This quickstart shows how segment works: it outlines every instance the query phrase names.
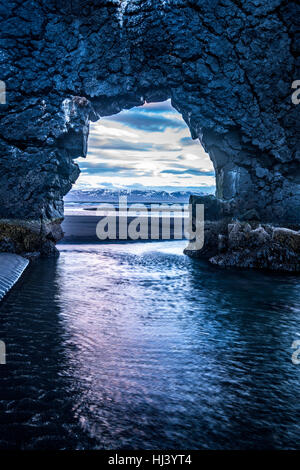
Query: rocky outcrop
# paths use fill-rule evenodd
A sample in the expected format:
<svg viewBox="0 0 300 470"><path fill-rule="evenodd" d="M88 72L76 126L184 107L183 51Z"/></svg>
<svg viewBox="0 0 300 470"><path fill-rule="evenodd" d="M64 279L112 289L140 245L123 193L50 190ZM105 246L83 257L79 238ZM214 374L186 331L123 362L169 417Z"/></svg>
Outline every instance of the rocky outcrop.
<svg viewBox="0 0 300 470"><path fill-rule="evenodd" d="M221 223L211 222L206 223L205 236L205 242L202 250L193 250L188 246L184 252L192 257L205 257L213 264L222 267L230 268L228 267L263 269L284 272L300 272L300 231L295 231L290 229L252 222L248 222L232 221L227 224L224 219Z"/></svg>
<svg viewBox="0 0 300 470"><path fill-rule="evenodd" d="M2 219L0 222L0 252L15 253L26 256L30 253L34 253L38 252L41 256L48 257L56 257L60 255L55 245L62 237L63 234L60 223L62 219L58 221L52 221L47 224L42 222L38 222L34 220L18 220L14 219L10 220Z"/></svg>
<svg viewBox="0 0 300 470"><path fill-rule="evenodd" d="M86 156L89 122L144 103L171 99L173 105L182 115L195 139L199 139L213 161L216 173L218 210L246 219L250 213L263 222L287 225L300 224L300 184L299 125L298 108L291 101L291 83L299 78L297 30L299 7L293 0L244 0L133 0L129 1L109 0L48 0L26 1L12 0L0 5L0 80L5 82L7 92L6 103L0 106L0 249L26 250L54 254L54 244L62 235L58 227L63 218L63 197L71 188L80 173L75 158Z"/></svg>
<svg viewBox="0 0 300 470"><path fill-rule="evenodd" d="M283 272L300 272L300 232L282 228L276 228L267 225L255 227L251 227L250 223L242 223L236 222L228 225L228 231L226 235L219 235L220 242L218 248L219 253L210 259L210 263L223 267L238 267L247 268L266 269Z"/></svg>
<svg viewBox="0 0 300 470"><path fill-rule="evenodd" d="M203 223L204 227L204 243L202 249L195 249L192 241L185 250L185 254L195 258L207 258L212 264L224 267L231 267L265 269L284 272L300 272L300 231L269 224L262 223L257 211L253 209L244 213L237 219L237 209L235 204L219 200L213 196L191 196L190 200L191 208L191 226L196 233L196 226ZM205 209L203 221L196 219L196 205L203 204ZM296 228L297 224L292 226Z"/></svg>

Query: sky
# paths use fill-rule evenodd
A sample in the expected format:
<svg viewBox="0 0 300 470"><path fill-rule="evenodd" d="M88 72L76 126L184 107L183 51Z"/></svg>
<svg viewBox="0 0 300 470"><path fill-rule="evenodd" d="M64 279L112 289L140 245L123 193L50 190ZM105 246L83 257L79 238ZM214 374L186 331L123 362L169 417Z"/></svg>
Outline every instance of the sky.
<svg viewBox="0 0 300 470"><path fill-rule="evenodd" d="M215 180L213 165L200 143L191 139L189 129L179 113L173 108L169 100L161 103L153 103L123 111L113 116L102 118L95 123L91 123L88 144L88 154L86 159L81 158L77 160L81 169L81 174L74 189L109 188L152 189L172 191L183 190L192 190L202 188L208 192L214 192Z"/></svg>

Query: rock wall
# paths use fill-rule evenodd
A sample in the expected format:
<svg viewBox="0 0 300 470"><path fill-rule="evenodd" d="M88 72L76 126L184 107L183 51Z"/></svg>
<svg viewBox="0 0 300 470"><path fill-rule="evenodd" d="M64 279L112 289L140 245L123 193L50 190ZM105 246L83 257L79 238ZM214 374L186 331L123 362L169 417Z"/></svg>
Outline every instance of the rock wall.
<svg viewBox="0 0 300 470"><path fill-rule="evenodd" d="M296 2L284 0L69 0L0 1L0 79L6 83L7 99L0 109L0 251L39 251L47 255L55 252L54 243L62 237L60 226L63 216L63 197L71 188L80 173L75 158L86 156L89 122L144 103L171 99L173 105L182 115L195 139L199 139L215 164L217 183L217 198L228 206L233 214L239 216L255 210L261 220L281 224L300 224L300 153L297 149L299 128L299 108L291 102L291 83L300 78L297 39L299 8Z"/></svg>

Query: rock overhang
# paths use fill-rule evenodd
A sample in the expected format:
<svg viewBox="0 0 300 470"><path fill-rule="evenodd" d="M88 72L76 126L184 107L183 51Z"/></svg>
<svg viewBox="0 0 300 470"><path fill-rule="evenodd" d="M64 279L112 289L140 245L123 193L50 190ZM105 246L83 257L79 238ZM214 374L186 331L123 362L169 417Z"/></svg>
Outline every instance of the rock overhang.
<svg viewBox="0 0 300 470"><path fill-rule="evenodd" d="M57 227L63 216L63 197L71 188L80 173L75 158L86 155L89 122L141 104L171 98L172 104L182 115L194 139L198 138L212 159L216 173L218 206L229 207L237 218L254 211L261 221L281 225L300 224L300 198L298 144L299 110L291 101L291 83L298 78L296 33L298 4L282 0L237 2L233 1L176 0L171 2L157 0L107 1L72 1L61 2L41 0L37 2L12 1L1 12L1 39L2 57L0 78L6 82L8 103L0 106L0 178L0 218L16 221L34 219L40 227L41 246L56 242L59 237Z"/></svg>

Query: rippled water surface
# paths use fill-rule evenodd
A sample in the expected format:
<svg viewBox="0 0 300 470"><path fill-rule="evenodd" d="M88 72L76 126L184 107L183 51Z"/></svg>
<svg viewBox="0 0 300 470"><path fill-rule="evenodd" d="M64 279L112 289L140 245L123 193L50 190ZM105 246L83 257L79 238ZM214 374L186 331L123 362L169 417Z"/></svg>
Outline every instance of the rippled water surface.
<svg viewBox="0 0 300 470"><path fill-rule="evenodd" d="M300 338L300 278L245 271L223 271L182 255L184 241L117 245L60 245L61 257L57 260L43 260L30 267L23 278L0 305L1 339L5 340L7 347L7 366L0 366L0 448L156 449L300 448L300 367L291 363L292 342Z"/></svg>

